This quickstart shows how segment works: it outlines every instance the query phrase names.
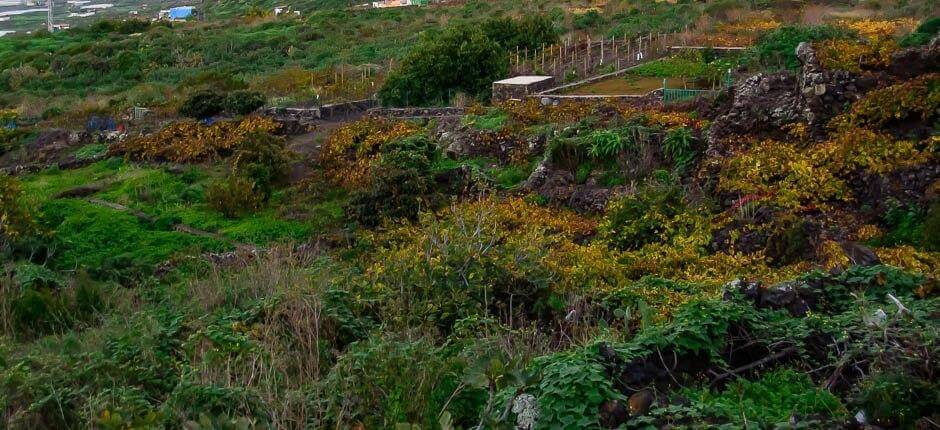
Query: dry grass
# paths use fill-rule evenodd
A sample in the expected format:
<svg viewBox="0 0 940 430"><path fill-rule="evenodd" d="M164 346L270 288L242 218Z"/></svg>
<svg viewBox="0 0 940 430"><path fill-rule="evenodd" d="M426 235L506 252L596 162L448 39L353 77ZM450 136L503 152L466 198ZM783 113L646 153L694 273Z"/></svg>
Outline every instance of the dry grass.
<svg viewBox="0 0 940 430"><path fill-rule="evenodd" d="M190 283L187 289L193 308L200 314L231 306L243 306L260 300L275 303L258 321L249 327L237 327L250 337L253 346L249 351L238 354L221 354L208 339L198 343L191 362L196 380L203 384L250 390L259 395L262 402L272 408L266 412L271 416L272 428L304 428L313 424L307 421L313 414L308 410L307 401L300 393L303 387L320 380L329 368L330 345L335 345L337 332L335 323L323 314L323 293L333 285L333 275L312 254L295 252L290 248L278 248L264 254L241 256L246 267L234 273L216 269L202 279ZM235 409L248 409L250 405L238 405Z"/></svg>

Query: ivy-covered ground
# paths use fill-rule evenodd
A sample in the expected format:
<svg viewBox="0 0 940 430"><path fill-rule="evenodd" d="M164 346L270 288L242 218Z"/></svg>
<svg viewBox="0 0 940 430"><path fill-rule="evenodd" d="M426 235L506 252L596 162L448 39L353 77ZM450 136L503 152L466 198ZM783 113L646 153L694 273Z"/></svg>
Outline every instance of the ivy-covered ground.
<svg viewBox="0 0 940 430"><path fill-rule="evenodd" d="M40 125L0 130L4 149L25 158L70 159L71 165L0 175L0 415L4 428L305 428L394 429L757 428L935 428L939 422L937 277L940 273L940 77L935 70L896 67L905 57L937 62L936 42L910 40L937 28L907 20L889 19L804 27L768 26L758 45L735 60L746 64L733 89L714 97L666 107L608 101L472 103L461 117L407 121L365 117L325 131L300 152L281 124L256 114L236 114L212 123L182 120L119 140L62 144ZM750 66L782 81L801 68L794 49L809 40L827 77L860 83L855 99L824 102L828 116L781 118L773 107L743 105ZM724 60L686 53L649 67L649 74L715 69ZM761 108L772 113L752 126L740 126Z"/></svg>

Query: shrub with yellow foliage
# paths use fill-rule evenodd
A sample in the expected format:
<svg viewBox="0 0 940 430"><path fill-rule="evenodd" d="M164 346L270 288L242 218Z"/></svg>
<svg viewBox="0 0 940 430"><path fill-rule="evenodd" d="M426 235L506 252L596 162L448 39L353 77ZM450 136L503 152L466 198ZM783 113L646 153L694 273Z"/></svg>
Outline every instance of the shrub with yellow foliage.
<svg viewBox="0 0 940 430"><path fill-rule="evenodd" d="M830 125L836 129L846 131L856 127L879 128L890 122L912 118L917 118L924 121L929 121L937 116L937 106L940 106L940 73L933 73L869 92L861 99L853 104L848 111L834 118Z"/></svg>
<svg viewBox="0 0 940 430"><path fill-rule="evenodd" d="M853 129L838 132L829 140L818 144L794 143L766 140L752 144L731 157L712 161L711 167L719 171L718 190L738 195L770 195L775 204L784 208L794 208L805 205L825 207L828 203L851 200L852 196L842 177L858 168L873 173L884 174L901 168L925 163L937 157L924 144L907 140L895 140L890 136L865 129Z"/></svg>
<svg viewBox="0 0 940 430"><path fill-rule="evenodd" d="M363 186L369 184L371 180L369 173L373 167L378 161L382 147L397 140L418 133L422 128L415 123L406 121L394 121L376 118L368 118L344 125L333 132L324 144L321 150L320 160L326 179L335 184L346 186Z"/></svg>
<svg viewBox="0 0 940 430"><path fill-rule="evenodd" d="M862 36L870 39L879 38L888 38L903 33L909 33L918 26L918 20L911 18L901 18L892 20L878 19L840 20L837 25L856 31Z"/></svg>
<svg viewBox="0 0 940 430"><path fill-rule="evenodd" d="M0 173L0 253L8 247L41 233L41 229L33 213L24 200L24 195L19 180L6 174Z"/></svg>
<svg viewBox="0 0 940 430"><path fill-rule="evenodd" d="M258 132L269 133L277 130L278 124L269 118L258 116L250 116L237 121L220 121L208 126L192 120L175 122L152 134L128 139L113 147L111 153L122 154L136 160L150 160L178 162L182 163L203 161L223 156L230 152L248 136Z"/></svg>
<svg viewBox="0 0 940 430"><path fill-rule="evenodd" d="M838 70L844 70L854 72L861 72L862 70L884 68L890 64L892 55L899 50L899 45L893 39L883 38L864 41L859 41L844 39L834 39L821 42L817 48L820 64L827 69Z"/></svg>

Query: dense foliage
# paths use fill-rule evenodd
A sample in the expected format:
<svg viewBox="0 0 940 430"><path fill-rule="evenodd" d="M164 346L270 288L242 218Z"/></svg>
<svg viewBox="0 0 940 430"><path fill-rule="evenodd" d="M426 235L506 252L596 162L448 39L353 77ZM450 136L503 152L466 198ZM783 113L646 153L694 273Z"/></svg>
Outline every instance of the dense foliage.
<svg viewBox="0 0 940 430"><path fill-rule="evenodd" d="M892 18L846 19L842 7L811 5L797 9L760 1L578 3L498 0L439 3L429 7L365 9L337 0L292 1L302 15L270 16L271 2L207 2L215 17L191 23L102 22L82 29L0 39L0 102L17 108L0 111L0 169L0 222L0 428L94 428L578 429L583 428L929 428L939 422L937 378L940 230L937 73L901 79L894 57L918 22L905 16L923 4L881 5ZM737 82L751 71L785 73L797 42L812 39L823 66L845 70L822 77L875 79L836 101L799 93L792 100L731 98L740 86L688 102L663 104L648 100L538 100L468 104L460 115L412 119L382 118L383 109L314 121L271 117L263 105L304 106L379 87L393 104L444 104L459 91L483 100L494 74L508 66L510 52L587 34L634 37L689 26L688 43L759 43L741 57L710 50L677 54L634 69L638 75L722 84L730 67ZM825 104L829 117L809 117L809 100ZM385 59L406 56L385 81ZM110 114L123 126L106 131ZM936 31L928 19L915 32ZM150 112L126 109L142 103Z"/></svg>
<svg viewBox="0 0 940 430"><path fill-rule="evenodd" d="M447 28L440 34L431 35L414 47L404 59L398 69L389 75L379 95L385 105L410 105L447 104L460 92L482 100L488 99L491 83L508 73L510 50L520 49L527 50L556 42L557 36L552 21L545 17L535 16L516 21L511 19L496 19L486 22L481 26L457 25Z"/></svg>

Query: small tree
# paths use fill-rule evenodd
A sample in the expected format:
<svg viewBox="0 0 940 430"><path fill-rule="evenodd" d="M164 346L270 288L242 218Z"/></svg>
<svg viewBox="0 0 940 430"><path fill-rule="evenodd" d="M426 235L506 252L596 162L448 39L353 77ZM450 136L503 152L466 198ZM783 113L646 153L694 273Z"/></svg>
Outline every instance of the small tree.
<svg viewBox="0 0 940 430"><path fill-rule="evenodd" d="M204 119L219 114L225 109L226 99L224 95L208 90L204 90L191 95L182 105L178 111L180 115L198 119Z"/></svg>
<svg viewBox="0 0 940 430"><path fill-rule="evenodd" d="M259 92L251 91L236 91L229 94L225 100L225 110L230 113L236 115L247 115L264 106L266 99L264 95Z"/></svg>
<svg viewBox="0 0 940 430"><path fill-rule="evenodd" d="M385 105L417 105L448 103L451 93L464 92L480 99L488 98L491 83L508 72L508 56L500 45L487 37L480 28L467 25L457 25L449 28L443 34L433 37L427 37L414 48L403 60L400 68L390 74L378 95Z"/></svg>

